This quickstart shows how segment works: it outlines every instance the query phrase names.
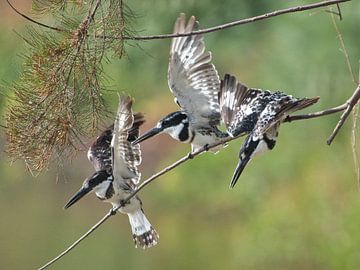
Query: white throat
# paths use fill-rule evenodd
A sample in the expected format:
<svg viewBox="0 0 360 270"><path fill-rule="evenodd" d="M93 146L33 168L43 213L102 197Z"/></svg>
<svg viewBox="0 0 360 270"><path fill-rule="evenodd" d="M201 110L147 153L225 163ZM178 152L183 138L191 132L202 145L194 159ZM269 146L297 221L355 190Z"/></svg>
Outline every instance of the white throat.
<svg viewBox="0 0 360 270"><path fill-rule="evenodd" d="M168 134L173 138L180 141L179 136L184 127L184 125L185 124L181 123L179 125L171 127L164 129L164 131L163 132Z"/></svg>

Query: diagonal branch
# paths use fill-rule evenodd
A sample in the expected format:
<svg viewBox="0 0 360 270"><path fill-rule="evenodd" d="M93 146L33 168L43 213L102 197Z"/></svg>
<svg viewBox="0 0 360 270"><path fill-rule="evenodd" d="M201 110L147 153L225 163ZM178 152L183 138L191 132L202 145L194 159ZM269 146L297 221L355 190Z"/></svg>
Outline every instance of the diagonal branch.
<svg viewBox="0 0 360 270"><path fill-rule="evenodd" d="M156 35L134 36L123 36L119 38L125 40L151 40L166 39L170 38L188 36L202 34L219 31L236 26L256 22L254 21L259 21L286 14L300 12L326 6L337 5L340 3L352 1L350 0L328 0L311 4L282 9L256 16L227 23L220 25L188 33L181 33L164 34ZM57 31L66 32L67 30L52 26L50 26L35 20L17 10L14 6L10 4L9 0L6 0L12 9L18 14L28 20L43 27ZM119 39L110 36L98 35L97 38L107 39Z"/></svg>
<svg viewBox="0 0 360 270"><path fill-rule="evenodd" d="M353 94L344 105L347 105L346 109L340 118L340 119L329 138L327 141L327 144L330 145L341 128L345 122L351 112L356 104L357 104L360 98L360 83Z"/></svg>

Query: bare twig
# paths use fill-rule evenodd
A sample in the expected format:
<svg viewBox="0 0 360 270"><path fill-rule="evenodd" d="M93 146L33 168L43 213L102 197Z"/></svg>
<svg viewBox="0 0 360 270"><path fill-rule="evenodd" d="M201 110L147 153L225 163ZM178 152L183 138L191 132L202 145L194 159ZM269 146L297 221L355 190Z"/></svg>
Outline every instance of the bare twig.
<svg viewBox="0 0 360 270"><path fill-rule="evenodd" d="M219 31L232 27L245 24L251 23L262 20L267 19L285 14L305 11L321 7L329 6L345 2L348 2L352 0L330 0L326 1L323 1L307 5L298 6L279 10L274 11L264 14L253 17L235 21L228 23L188 33L181 33L163 34L157 35L135 36L123 36L119 38L126 40L152 40L165 39L177 37L196 35L200 34L204 34L212 32ZM8 3L14 11L26 19L38 25L54 30L63 32L67 30L51 26L45 24L37 21L21 13L13 6L9 2L9 0L7 0ZM110 39L115 37L99 35L98 38L105 38Z"/></svg>
<svg viewBox="0 0 360 270"><path fill-rule="evenodd" d="M290 122L299 120L303 120L320 117L332 114L343 111L347 108L347 104L346 103L339 106L321 111L307 114L299 115L291 115L287 116L284 122Z"/></svg>
<svg viewBox="0 0 360 270"><path fill-rule="evenodd" d="M358 102L360 98L360 85L358 85L355 91L351 97L350 97L346 103L347 104L347 108L346 109L340 118L340 119L329 138L327 141L327 144L330 145L341 128L354 107Z"/></svg>
<svg viewBox="0 0 360 270"><path fill-rule="evenodd" d="M69 32L64 29L58 28L59 27L50 26L35 20L28 16L24 14L19 11L11 4L9 0L6 0L6 1L11 8L12 9L19 15L29 21L43 27L54 30L60 32Z"/></svg>
<svg viewBox="0 0 360 270"><path fill-rule="evenodd" d="M343 53L344 54L348 70L353 82L356 85L360 83L357 81L353 71L349 56L348 52L346 48L345 43L340 30L336 22L335 16L332 14L331 16L334 27L341 46L341 50Z"/></svg>
<svg viewBox="0 0 360 270"><path fill-rule="evenodd" d="M292 13L304 11L317 8L322 7L328 6L345 2L352 1L350 0L332 0L328 1L324 1L311 4L307 5L299 6L278 10L264 14L253 17L235 21L228 23L200 30L187 33L181 33L157 35L145 36L122 37L125 39L132 40L145 40L164 39L178 37L209 33L212 32L224 30L224 29L240 25L251 23L262 20L267 19L289 13Z"/></svg>
<svg viewBox="0 0 360 270"><path fill-rule="evenodd" d="M346 104L347 105L346 109L340 118L337 124L332 133L327 141L327 144L330 145L350 114L354 107L358 102L360 98L360 86L359 82L355 77L350 60L350 58L348 52L346 48L345 43L340 30L336 22L335 15L331 14L332 21L339 40L341 45L342 51L344 54L346 62L348 69L349 72L353 82L357 87L354 93L353 94L347 101L344 105ZM340 8L338 6L339 13L341 14Z"/></svg>
<svg viewBox="0 0 360 270"><path fill-rule="evenodd" d="M357 180L358 186L359 191L360 189L360 171L359 160L356 147L357 143L357 136L356 132L357 126L358 117L359 109L359 104L358 104L354 107L353 112L353 122L351 136L351 140L352 152L354 164L354 168Z"/></svg>
<svg viewBox="0 0 360 270"><path fill-rule="evenodd" d="M93 226L83 235L76 241L70 246L60 254L56 257L38 269L39 270L45 269L46 268L54 263L58 260L65 255L74 248L83 240L93 232L102 224L112 215L115 213L111 209L106 215Z"/></svg>
<svg viewBox="0 0 360 270"><path fill-rule="evenodd" d="M284 121L285 122L290 122L300 120L310 119L324 116L332 114L339 112L344 111L339 121L328 140L327 139L327 144L330 145L349 115L352 110L359 100L360 98L360 85L358 85L353 94L345 103L339 106L325 110L313 113L306 114L300 115L292 115L287 117Z"/></svg>

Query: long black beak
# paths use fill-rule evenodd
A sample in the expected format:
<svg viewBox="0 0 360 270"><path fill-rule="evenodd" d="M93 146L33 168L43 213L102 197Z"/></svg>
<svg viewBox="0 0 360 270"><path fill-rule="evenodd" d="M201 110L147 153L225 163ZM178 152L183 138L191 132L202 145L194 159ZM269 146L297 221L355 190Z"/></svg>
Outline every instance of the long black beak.
<svg viewBox="0 0 360 270"><path fill-rule="evenodd" d="M89 193L92 189L91 187L82 187L67 203L64 207L64 209L66 209L68 208L79 200L84 196Z"/></svg>
<svg viewBox="0 0 360 270"><path fill-rule="evenodd" d="M158 127L155 127L153 128L147 132L142 135L132 142L133 145L137 144L156 135L163 131L163 129Z"/></svg>
<svg viewBox="0 0 360 270"><path fill-rule="evenodd" d="M245 167L250 160L250 156L248 156L243 159L240 159L238 163L234 173L230 184L230 188L233 188L237 182L239 178Z"/></svg>

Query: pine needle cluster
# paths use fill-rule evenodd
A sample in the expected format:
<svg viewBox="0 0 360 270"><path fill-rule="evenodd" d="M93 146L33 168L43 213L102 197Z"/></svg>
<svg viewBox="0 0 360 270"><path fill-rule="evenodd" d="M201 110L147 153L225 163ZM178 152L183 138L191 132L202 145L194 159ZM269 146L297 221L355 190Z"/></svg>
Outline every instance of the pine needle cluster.
<svg viewBox="0 0 360 270"><path fill-rule="evenodd" d="M97 1L66 1L55 0L51 1L35 0L33 4L35 12L50 14L58 22L60 31L29 28L24 38L29 48L29 53L24 56L23 71L18 82L13 85L13 98L6 114L8 147L7 151L13 159L24 159L29 169L39 171L47 168L54 155L59 156L71 154L82 145L82 140L95 132L100 121L107 117L108 111L103 97L106 89L102 86L105 79L102 67L104 61L110 52L119 57L123 56L124 52L123 34L127 35L124 11L122 1L109 0Z"/></svg>

